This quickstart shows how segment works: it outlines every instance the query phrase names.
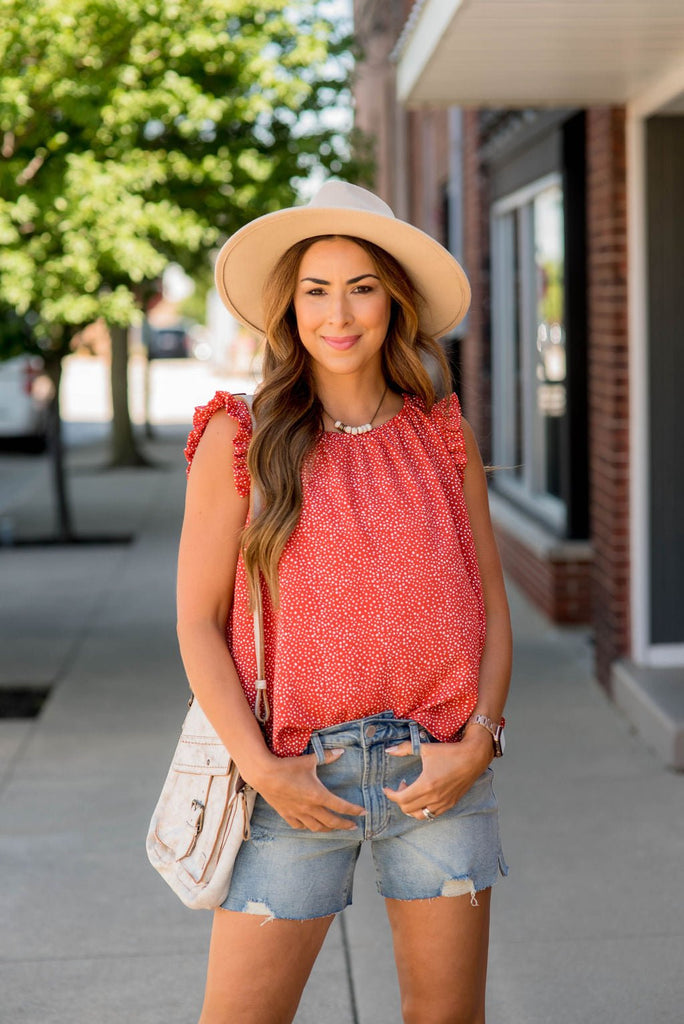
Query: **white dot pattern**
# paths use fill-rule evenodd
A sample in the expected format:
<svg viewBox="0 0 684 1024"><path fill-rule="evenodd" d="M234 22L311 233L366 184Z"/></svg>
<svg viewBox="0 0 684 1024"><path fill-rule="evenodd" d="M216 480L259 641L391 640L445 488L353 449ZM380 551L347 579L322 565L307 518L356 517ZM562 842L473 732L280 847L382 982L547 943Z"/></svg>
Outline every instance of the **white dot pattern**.
<svg viewBox="0 0 684 1024"><path fill-rule="evenodd" d="M306 747L312 731L391 709L396 717L416 719L441 741L452 740L477 703L479 666L486 630L479 570L462 487L466 456L458 398L451 394L427 413L421 399L405 394L403 408L394 418L364 434L323 433L303 473L304 499L299 523L288 540L279 566L281 608L274 610L264 588L264 613L266 672L272 713L268 728L270 747L280 756L297 755ZM248 611L245 569L240 557L226 638L247 698L254 707L256 670L252 620ZM251 429L246 406L227 393L218 393L211 403L197 410L186 453L190 463L210 415L221 407L241 424L233 449L234 478L240 494L250 485L245 462Z"/></svg>

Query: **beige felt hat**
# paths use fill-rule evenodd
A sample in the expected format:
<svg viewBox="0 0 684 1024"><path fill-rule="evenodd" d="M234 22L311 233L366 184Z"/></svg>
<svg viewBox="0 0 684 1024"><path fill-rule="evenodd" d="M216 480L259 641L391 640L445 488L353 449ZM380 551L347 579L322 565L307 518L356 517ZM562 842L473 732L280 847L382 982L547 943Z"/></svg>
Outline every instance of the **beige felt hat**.
<svg viewBox="0 0 684 1024"><path fill-rule="evenodd" d="M233 315L248 328L264 333L262 295L265 282L281 256L295 243L306 238L322 235L347 235L365 239L384 249L400 263L409 276L419 296L419 313L421 328L431 337L439 337L447 333L463 319L470 303L470 288L464 272L453 256L430 236L411 225L396 218L389 206L371 192L346 182L332 180L326 182L306 206L289 208L257 218L232 235L219 252L215 269L217 290L224 304Z"/></svg>

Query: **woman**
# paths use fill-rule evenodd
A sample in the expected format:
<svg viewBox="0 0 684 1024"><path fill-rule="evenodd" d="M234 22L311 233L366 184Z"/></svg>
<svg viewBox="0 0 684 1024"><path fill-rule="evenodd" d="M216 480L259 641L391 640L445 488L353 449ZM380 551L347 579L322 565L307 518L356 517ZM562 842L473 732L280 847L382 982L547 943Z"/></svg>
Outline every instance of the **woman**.
<svg viewBox="0 0 684 1024"><path fill-rule="evenodd" d="M343 182L328 182L308 206L260 217L228 240L217 261L217 282L224 304L245 324L266 334L264 379L254 399L255 435L246 405L224 392L197 411L187 450L190 467L178 573L178 626L181 651L192 689L257 797L250 840L240 849L227 900L215 915L202 1024L290 1022L333 916L351 901L352 871L361 841L369 839L391 924L405 1022L483 1022L490 891L503 862L489 764L501 745L502 712L509 684L511 636L502 574L489 517L484 470L473 435L447 385L448 370L436 339L465 316L470 293L460 265L432 239L400 220L373 194ZM264 735L254 715L256 670L250 603L255 586L262 586L270 721ZM250 484L263 496L263 509L246 528ZM439 401L424 362L431 363L446 393Z"/></svg>

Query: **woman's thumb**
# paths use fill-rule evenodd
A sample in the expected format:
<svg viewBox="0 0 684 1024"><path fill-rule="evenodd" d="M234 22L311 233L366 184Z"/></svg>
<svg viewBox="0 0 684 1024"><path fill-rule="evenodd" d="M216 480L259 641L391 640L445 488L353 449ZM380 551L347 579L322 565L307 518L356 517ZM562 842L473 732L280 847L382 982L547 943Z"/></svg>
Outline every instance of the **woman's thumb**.
<svg viewBox="0 0 684 1024"><path fill-rule="evenodd" d="M399 743L399 744L386 748L386 753L392 756L407 756L413 754L413 748L412 743L408 740Z"/></svg>
<svg viewBox="0 0 684 1024"><path fill-rule="evenodd" d="M344 748L329 748L324 751L324 761L323 763L327 764L337 760L344 752Z"/></svg>

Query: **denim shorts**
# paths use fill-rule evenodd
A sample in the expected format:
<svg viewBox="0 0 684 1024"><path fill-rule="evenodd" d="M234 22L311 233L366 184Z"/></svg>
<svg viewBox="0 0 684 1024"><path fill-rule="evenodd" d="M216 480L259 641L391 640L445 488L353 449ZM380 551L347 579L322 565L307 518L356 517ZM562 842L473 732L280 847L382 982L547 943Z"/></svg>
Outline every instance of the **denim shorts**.
<svg viewBox="0 0 684 1024"><path fill-rule="evenodd" d="M498 875L508 873L500 845L497 802L492 787L493 772L489 767L454 807L431 821L407 816L383 794L382 787L397 789L403 778L409 785L421 773L420 743L438 742L422 727L412 720L398 720L391 711L314 732L305 753L317 753L319 779L341 798L365 807L366 813L355 830L312 831L292 828L258 795L251 823L251 837L239 851L224 908L274 918L304 920L336 914L352 902L353 873L363 840L370 840L375 865L377 889L384 897L401 900L416 900L468 894L475 903L475 893L492 886ZM406 740L412 741L413 755L401 757L386 754L386 748ZM325 748L344 748L344 754L331 764L322 764Z"/></svg>

